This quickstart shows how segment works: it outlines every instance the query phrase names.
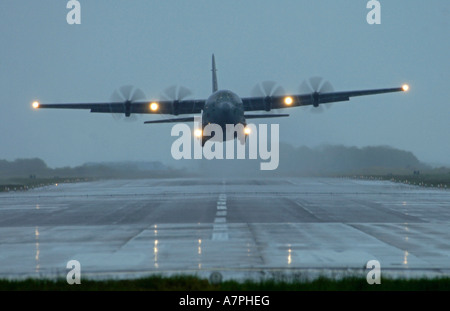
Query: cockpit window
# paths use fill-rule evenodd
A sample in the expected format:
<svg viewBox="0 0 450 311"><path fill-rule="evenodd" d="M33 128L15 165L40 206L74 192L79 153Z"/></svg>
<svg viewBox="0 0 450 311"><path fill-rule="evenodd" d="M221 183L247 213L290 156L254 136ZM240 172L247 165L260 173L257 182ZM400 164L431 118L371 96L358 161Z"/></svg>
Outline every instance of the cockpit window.
<svg viewBox="0 0 450 311"><path fill-rule="evenodd" d="M240 98L235 94L230 91L221 91L217 96L217 100L220 101L224 100L238 102L240 101Z"/></svg>
<svg viewBox="0 0 450 311"><path fill-rule="evenodd" d="M217 99L221 101L222 100L228 100L232 99L232 97L230 93L228 92L221 92L218 97Z"/></svg>
<svg viewBox="0 0 450 311"><path fill-rule="evenodd" d="M239 96L232 92L227 90L221 90L212 95L207 101L205 108L207 108L209 103L218 102L223 102L225 101L238 103L242 103L242 101Z"/></svg>

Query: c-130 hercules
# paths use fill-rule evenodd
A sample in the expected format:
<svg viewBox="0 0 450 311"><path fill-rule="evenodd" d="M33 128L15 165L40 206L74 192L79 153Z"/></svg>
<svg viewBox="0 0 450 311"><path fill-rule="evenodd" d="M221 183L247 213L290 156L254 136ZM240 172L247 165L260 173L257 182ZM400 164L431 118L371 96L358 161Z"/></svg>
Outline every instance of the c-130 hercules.
<svg viewBox="0 0 450 311"><path fill-rule="evenodd" d="M106 113L121 114L128 118L134 114L192 115L201 113L202 121L202 129L209 124L217 124L225 131L227 124L234 125L242 124L245 131L248 119L284 117L288 117L288 114L271 113L261 114L251 114L247 112L264 111L269 112L273 109L281 109L302 106L313 106L316 110L321 105L336 102L349 101L351 97L397 92L405 92L409 90L409 86L405 83L402 87L377 89L334 92L330 83L319 77L310 78L308 82L304 81L300 87L301 94L286 94L282 87L271 81L265 81L255 87L253 91L254 96L242 98L230 90L218 90L217 72L214 54L212 54L212 94L206 99L198 99L194 100L185 98L192 94L187 88L172 86L165 91L165 99L160 101L147 101L143 92L130 86L124 86L114 92L111 102L95 103L42 104L36 101L31 105L36 109L48 108L59 109L88 109L94 113ZM146 121L144 124L188 122L194 122L194 116ZM211 136L204 136L201 131L202 147Z"/></svg>

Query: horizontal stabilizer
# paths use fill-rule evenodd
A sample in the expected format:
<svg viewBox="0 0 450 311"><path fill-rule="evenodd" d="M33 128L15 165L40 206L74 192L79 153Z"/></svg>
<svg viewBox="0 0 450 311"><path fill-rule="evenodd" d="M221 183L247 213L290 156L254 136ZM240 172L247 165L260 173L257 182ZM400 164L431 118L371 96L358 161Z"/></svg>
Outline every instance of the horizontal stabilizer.
<svg viewBox="0 0 450 311"><path fill-rule="evenodd" d="M169 123L186 122L192 122L194 121L194 117L187 117L185 118L180 118L166 119L150 121L143 122L146 124L164 123Z"/></svg>
<svg viewBox="0 0 450 311"><path fill-rule="evenodd" d="M288 114L252 114L243 116L247 119L266 118L270 118L283 117L287 117L290 115Z"/></svg>

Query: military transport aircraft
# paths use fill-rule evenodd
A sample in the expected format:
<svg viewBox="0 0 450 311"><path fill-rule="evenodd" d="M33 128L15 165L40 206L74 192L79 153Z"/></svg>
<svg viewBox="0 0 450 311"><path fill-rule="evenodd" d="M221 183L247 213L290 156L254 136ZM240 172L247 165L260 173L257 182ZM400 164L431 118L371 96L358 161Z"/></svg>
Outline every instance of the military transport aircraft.
<svg viewBox="0 0 450 311"><path fill-rule="evenodd" d="M408 91L409 87L406 83L402 87L365 90L334 92L330 83L319 77L314 77L302 83L300 87L301 94L286 94L282 87L271 81L265 81L255 87L251 97L242 98L228 90L219 90L216 71L215 57L213 53L212 58L212 94L206 99L191 100L187 99L192 93L185 87L172 86L166 90L164 100L158 101L147 101L143 92L130 86L124 86L114 92L111 102L97 103L40 104L37 100L31 105L36 109L46 108L69 109L90 109L90 112L121 114L128 118L134 114L189 115L202 113L202 129L208 124L217 124L225 131L226 124L242 124L245 128L247 119L283 117L290 116L287 114L273 113L253 114L247 113L253 111L263 111L270 112L274 109L289 108L301 106L311 106L317 109L320 105L335 102L349 101L351 97L395 92ZM194 116L163 119L143 122L146 124L157 123L194 122ZM202 138L202 146L211 137L200 134Z"/></svg>

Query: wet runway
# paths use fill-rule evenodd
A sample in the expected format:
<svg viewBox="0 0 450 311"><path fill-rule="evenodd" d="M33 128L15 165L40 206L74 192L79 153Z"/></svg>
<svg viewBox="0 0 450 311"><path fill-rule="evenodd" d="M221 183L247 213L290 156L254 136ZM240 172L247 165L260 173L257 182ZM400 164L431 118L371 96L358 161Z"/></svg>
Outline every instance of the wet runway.
<svg viewBox="0 0 450 311"><path fill-rule="evenodd" d="M382 275L390 274L410 277L421 276L450 275L450 190L428 189L382 181L316 178L244 179L197 179L114 180L52 186L23 192L0 193L0 278L47 277L66 277L66 263L71 260L79 260L83 277L98 278L131 278L157 274L168 275L185 273L208 277L215 271L220 272L224 279L239 279L273 277L313 277L321 274L333 276L352 274L367 274L366 263L374 259L380 261Z"/></svg>

